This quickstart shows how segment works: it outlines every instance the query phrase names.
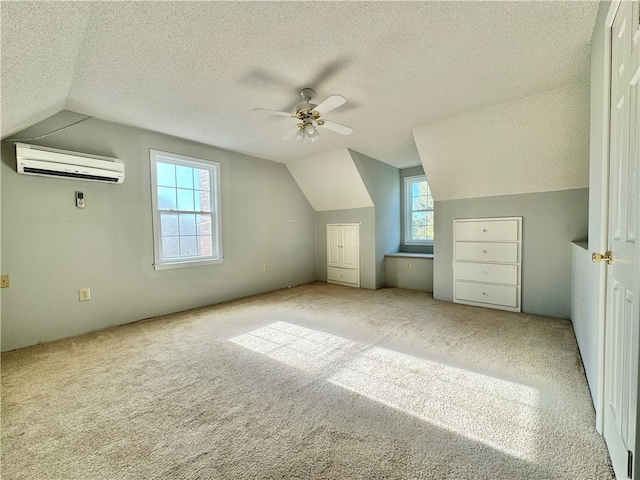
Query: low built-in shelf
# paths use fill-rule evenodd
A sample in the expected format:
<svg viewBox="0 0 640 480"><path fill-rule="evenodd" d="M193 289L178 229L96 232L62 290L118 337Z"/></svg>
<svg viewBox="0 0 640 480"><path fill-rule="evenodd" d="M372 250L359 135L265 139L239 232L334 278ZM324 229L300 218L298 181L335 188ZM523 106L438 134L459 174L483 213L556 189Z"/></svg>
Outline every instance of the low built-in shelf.
<svg viewBox="0 0 640 480"><path fill-rule="evenodd" d="M385 255L385 286L433 292L433 254L419 253L396 252Z"/></svg>
<svg viewBox="0 0 640 480"><path fill-rule="evenodd" d="M585 250L588 250L588 241L584 240L586 241L575 241L571 242L571 243L576 245L581 248Z"/></svg>
<svg viewBox="0 0 640 480"><path fill-rule="evenodd" d="M415 253L401 252L398 252L394 253L390 253L385 255L385 257L397 257L418 258L433 259L434 255L433 254L425 253Z"/></svg>

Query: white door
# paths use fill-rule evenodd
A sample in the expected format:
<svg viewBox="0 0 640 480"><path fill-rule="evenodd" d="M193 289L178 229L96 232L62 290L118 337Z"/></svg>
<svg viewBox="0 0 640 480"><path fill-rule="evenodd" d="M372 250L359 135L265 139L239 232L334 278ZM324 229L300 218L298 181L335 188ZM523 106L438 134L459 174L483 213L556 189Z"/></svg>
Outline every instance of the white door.
<svg viewBox="0 0 640 480"><path fill-rule="evenodd" d="M327 225L327 266L341 267L342 263L342 251L340 247L341 237L341 232L340 225Z"/></svg>
<svg viewBox="0 0 640 480"><path fill-rule="evenodd" d="M638 190L640 171L640 94L638 87L640 76L640 42L638 2L622 1L619 6L612 28L611 128L610 133L608 246L613 260L607 268L607 285L605 341L605 376L604 433L617 479L638 478L638 473L631 471L631 457L635 453L636 423L638 392L638 352L640 313L638 305L640 296L639 249L640 240L637 236L640 210Z"/></svg>
<svg viewBox="0 0 640 480"><path fill-rule="evenodd" d="M342 236L342 254L343 268L358 269L359 265L359 248L358 225L343 225L342 228L343 235Z"/></svg>

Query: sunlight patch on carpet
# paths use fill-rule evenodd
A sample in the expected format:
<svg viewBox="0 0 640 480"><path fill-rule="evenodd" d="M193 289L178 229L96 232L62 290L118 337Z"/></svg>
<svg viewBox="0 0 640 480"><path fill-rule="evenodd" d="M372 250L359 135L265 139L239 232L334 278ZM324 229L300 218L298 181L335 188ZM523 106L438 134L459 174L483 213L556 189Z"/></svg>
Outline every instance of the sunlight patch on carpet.
<svg viewBox="0 0 640 480"><path fill-rule="evenodd" d="M539 392L531 387L375 346L367 346L338 336L280 321L230 339L235 343L291 366L323 376L331 383L486 445L523 460L535 461L536 431L538 419Z"/></svg>

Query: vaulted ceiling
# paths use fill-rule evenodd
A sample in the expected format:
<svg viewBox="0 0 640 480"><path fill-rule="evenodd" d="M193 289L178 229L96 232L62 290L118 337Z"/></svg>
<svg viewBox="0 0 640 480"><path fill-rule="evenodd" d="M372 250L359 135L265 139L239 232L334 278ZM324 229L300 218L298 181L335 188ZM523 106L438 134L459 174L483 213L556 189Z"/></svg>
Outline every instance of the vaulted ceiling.
<svg viewBox="0 0 640 480"><path fill-rule="evenodd" d="M467 2L1 2L2 40L2 135L3 139L63 109L181 137L279 162L287 162L349 148L401 168L421 164L412 129L572 84L588 82L590 40L598 2L519 1ZM300 100L298 93L302 87L314 88L318 102L335 93L343 95L348 103L328 114L327 118L354 128L354 134L345 137L325 130L320 143L282 142L281 137L295 124L292 118L263 116L251 111L255 107L291 111Z"/></svg>

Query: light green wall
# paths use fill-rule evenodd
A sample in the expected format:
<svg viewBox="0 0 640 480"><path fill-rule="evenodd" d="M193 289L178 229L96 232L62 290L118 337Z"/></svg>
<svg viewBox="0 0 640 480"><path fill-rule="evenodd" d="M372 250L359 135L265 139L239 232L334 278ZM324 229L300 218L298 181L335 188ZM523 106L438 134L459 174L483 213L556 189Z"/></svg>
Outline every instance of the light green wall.
<svg viewBox="0 0 640 480"><path fill-rule="evenodd" d="M385 261L386 267L386 277L385 282L386 286L431 292L433 292L433 258L407 257L393 257L386 257ZM410 268L407 268L407 262L410 262Z"/></svg>
<svg viewBox="0 0 640 480"><path fill-rule="evenodd" d="M400 246L400 181L399 170L396 168L350 149L350 153L375 206L375 288L382 288L385 284L385 254L397 252Z"/></svg>
<svg viewBox="0 0 640 480"><path fill-rule="evenodd" d="M284 165L156 133L93 119L89 120L33 143L70 150L119 157L126 165L125 184L119 185L19 175L15 172L15 148L9 143L2 144L2 272L11 275L11 287L2 291L2 351L126 323L154 316L220 302L315 280L315 223L313 210ZM224 264L159 271L154 271L150 194L150 148L216 161L221 163L223 240ZM90 286L92 301L78 303L77 289ZM75 208L74 192L79 190L85 193L86 209ZM263 264L270 264L269 273L263 273Z"/></svg>
<svg viewBox="0 0 640 480"><path fill-rule="evenodd" d="M571 291L570 246L572 241L586 238L588 222L588 188L562 191L477 198L435 202L434 283L434 299L452 301L453 218L523 216L522 293L522 312L565 318L571 318Z"/></svg>

